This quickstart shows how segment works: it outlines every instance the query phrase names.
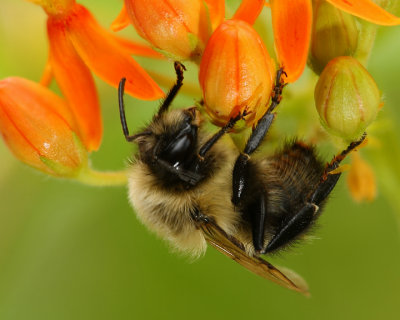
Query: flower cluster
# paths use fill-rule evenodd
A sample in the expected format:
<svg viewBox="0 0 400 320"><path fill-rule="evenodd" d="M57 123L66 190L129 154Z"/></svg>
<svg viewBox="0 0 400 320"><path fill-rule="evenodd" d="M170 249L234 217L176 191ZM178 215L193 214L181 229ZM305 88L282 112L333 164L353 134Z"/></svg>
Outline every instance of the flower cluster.
<svg viewBox="0 0 400 320"><path fill-rule="evenodd" d="M47 31L49 42L49 59L40 84L16 77L0 80L0 130L11 151L22 161L48 174L85 180L82 176L88 173L88 153L99 149L102 137L102 124L100 107L92 72L115 88L122 77L126 78L126 92L139 99L150 100L161 99L164 95L160 87L131 56L138 55L157 59L190 60L199 66L199 83L202 93L203 108L212 123L218 126L224 126L230 118L246 109L249 115L234 128L238 131L254 126L266 110L272 93L275 70L279 67L284 68L286 76L285 82L292 83L299 79L307 64L319 77L315 90L315 104L323 127L331 134L347 142L357 139L374 120L381 106L380 92L365 67L373 42L374 32L367 33L371 25L399 25L400 19L369 0L269 0L242 0L234 14L226 20L225 0L125 0L121 12L110 28L115 32L132 24L140 36L148 42L149 46L137 44L102 28L88 10L74 0L30 0L43 8L47 15ZM253 26L263 9L271 11L275 52L269 52L260 35ZM373 184L373 174L364 160L358 157L354 162L361 163L360 170L370 171L368 184ZM62 93L62 98L50 91L47 87L53 77ZM353 171L351 176L363 177L362 172L357 174ZM356 199L363 199L363 195L357 194ZM356 189L349 178L352 191Z"/></svg>

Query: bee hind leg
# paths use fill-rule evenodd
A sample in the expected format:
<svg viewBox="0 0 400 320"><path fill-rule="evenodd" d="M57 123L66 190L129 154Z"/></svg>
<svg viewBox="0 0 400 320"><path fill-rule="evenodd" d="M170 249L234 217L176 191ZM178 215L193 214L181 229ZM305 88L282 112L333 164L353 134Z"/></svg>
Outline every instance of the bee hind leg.
<svg viewBox="0 0 400 320"><path fill-rule="evenodd" d="M319 183L302 208L288 221L278 231L269 242L266 248L260 253L267 253L273 251L302 233L313 221L317 212L318 212L320 206L332 191L340 177L341 173L330 174L331 171L339 167L340 162L352 151L364 141L366 134L364 134L359 140L355 141L350 144L347 149L343 150L339 155L335 156L331 162L327 164L321 178Z"/></svg>

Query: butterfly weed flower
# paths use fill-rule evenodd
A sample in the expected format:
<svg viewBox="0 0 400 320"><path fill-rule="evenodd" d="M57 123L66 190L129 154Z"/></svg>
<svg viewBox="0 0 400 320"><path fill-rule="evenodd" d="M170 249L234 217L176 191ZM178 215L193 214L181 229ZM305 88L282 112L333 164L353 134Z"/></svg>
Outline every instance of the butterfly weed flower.
<svg viewBox="0 0 400 320"><path fill-rule="evenodd" d="M167 56L177 60L189 60L198 61L211 34L213 26L218 25L223 18L224 10L224 1L180 0L174 0L170 1L160 0L125 0L124 2L126 13L138 33L142 37Z"/></svg>
<svg viewBox="0 0 400 320"><path fill-rule="evenodd" d="M15 156L24 163L46 174L58 177L74 179L90 185L117 185L124 184L126 180L125 172L99 172L92 169L88 158L89 150L84 146L80 134L79 125L67 101L63 99L44 86L32 81L18 77L10 77L0 81L0 131L6 144Z"/></svg>
<svg viewBox="0 0 400 320"><path fill-rule="evenodd" d="M248 116L246 116L246 127L251 127L263 114L266 110L271 93L275 76L275 65L257 32L247 22L239 20L227 20L217 28L208 42L201 61L199 73L199 82L203 92L204 107L214 124L221 126L225 125L230 119L246 109Z"/></svg>
<svg viewBox="0 0 400 320"><path fill-rule="evenodd" d="M160 88L139 64L131 58L131 51L136 49L101 27L87 9L73 0L37 0L31 1L41 5L48 16L47 23L47 28L49 40L49 68L54 76L63 94L74 112L79 127L83 142L89 151L97 150L101 143L102 131L102 123L97 93L91 71L116 88L121 78L126 76L127 80L126 92L140 99L149 100L161 98L164 94ZM137 50L142 53L141 49L138 45Z"/></svg>
<svg viewBox="0 0 400 320"><path fill-rule="evenodd" d="M54 176L71 177L77 176L82 167L87 163L87 151L80 140L78 127L66 101L61 98L48 89L32 81L16 77L0 80L0 130L5 142L16 157L25 163L41 171Z"/></svg>

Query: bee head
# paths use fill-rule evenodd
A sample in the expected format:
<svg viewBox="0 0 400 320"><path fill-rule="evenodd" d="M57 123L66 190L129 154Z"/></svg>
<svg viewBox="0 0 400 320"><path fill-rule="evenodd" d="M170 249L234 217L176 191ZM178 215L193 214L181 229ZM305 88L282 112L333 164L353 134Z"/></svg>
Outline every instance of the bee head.
<svg viewBox="0 0 400 320"><path fill-rule="evenodd" d="M148 163L152 163L159 160L164 161L173 166L181 166L191 160L195 155L197 148L197 136L200 119L199 113L195 107L185 109L177 109L166 112L156 114L148 127L142 132L135 135L134 141L138 144L140 157L144 161Z"/></svg>

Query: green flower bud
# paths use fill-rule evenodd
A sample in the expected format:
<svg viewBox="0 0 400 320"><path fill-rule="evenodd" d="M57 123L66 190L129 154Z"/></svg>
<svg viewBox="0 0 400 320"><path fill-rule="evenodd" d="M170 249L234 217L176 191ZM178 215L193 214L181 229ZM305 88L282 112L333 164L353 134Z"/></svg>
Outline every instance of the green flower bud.
<svg viewBox="0 0 400 320"><path fill-rule="evenodd" d="M313 0L314 15L309 60L310 67L318 74L320 74L329 61L336 57L343 56L351 56L354 54L358 44L359 34L355 17L343 11L338 9L324 0Z"/></svg>
<svg viewBox="0 0 400 320"><path fill-rule="evenodd" d="M381 101L380 92L373 78L363 66L355 59L351 57L338 57L329 62L323 71L316 86L314 95L316 107L319 114L321 122L328 132L349 141L353 141L359 138L360 136L376 117L380 107Z"/></svg>

